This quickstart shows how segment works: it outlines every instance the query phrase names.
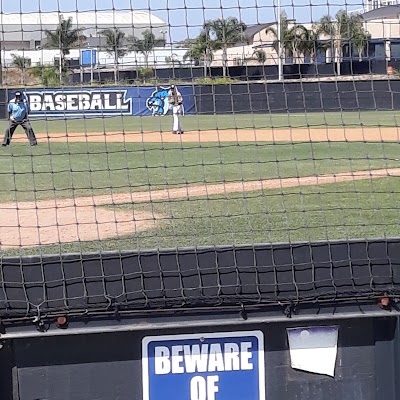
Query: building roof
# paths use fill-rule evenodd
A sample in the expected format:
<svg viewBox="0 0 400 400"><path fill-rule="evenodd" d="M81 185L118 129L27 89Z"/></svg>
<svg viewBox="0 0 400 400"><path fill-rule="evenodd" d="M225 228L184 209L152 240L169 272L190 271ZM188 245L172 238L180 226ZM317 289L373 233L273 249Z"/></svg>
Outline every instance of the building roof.
<svg viewBox="0 0 400 400"><path fill-rule="evenodd" d="M261 31L277 23L273 22L270 22L270 23L259 24L253 25L249 25L246 30L245 32L246 36L250 39L254 38L255 35Z"/></svg>
<svg viewBox="0 0 400 400"><path fill-rule="evenodd" d="M365 22L366 21L376 20L383 19L396 19L399 17L400 13L400 5L391 5L389 6L383 7L372 10L365 13L361 15Z"/></svg>
<svg viewBox="0 0 400 400"><path fill-rule="evenodd" d="M0 25L58 25L61 15L66 19L72 17L74 25L82 26L89 25L87 26L106 25L110 26L129 25L151 25L162 26L167 24L164 21L148 12L142 11L115 11L111 12L107 11L85 11L81 12L68 12L64 13L54 12L30 13L23 14L21 13L14 13L10 14L4 13L0 13Z"/></svg>

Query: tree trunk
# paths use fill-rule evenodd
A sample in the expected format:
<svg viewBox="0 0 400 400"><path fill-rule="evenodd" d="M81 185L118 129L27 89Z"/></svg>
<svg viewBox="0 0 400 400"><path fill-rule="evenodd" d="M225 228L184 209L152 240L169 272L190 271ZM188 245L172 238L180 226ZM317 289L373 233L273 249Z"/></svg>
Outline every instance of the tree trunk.
<svg viewBox="0 0 400 400"><path fill-rule="evenodd" d="M65 57L63 53L61 51L60 56L60 64L59 68L60 80L60 84L63 85L64 83L64 79L65 61Z"/></svg>
<svg viewBox="0 0 400 400"><path fill-rule="evenodd" d="M335 49L334 51L335 59L337 67L337 75L341 76L341 48L342 46L340 38L335 41Z"/></svg>
<svg viewBox="0 0 400 400"><path fill-rule="evenodd" d="M114 63L114 83L116 84L118 81L118 60L115 56Z"/></svg>
<svg viewBox="0 0 400 400"><path fill-rule="evenodd" d="M227 76L227 50L225 46L223 49L222 59L223 57L223 77L226 78Z"/></svg>
<svg viewBox="0 0 400 400"><path fill-rule="evenodd" d="M207 69L208 65L207 54L204 54L203 57L202 62L203 60L203 70L204 78L208 77L207 76Z"/></svg>
<svg viewBox="0 0 400 400"><path fill-rule="evenodd" d="M3 74L2 57L2 48L0 44L0 84L2 87L3 81Z"/></svg>

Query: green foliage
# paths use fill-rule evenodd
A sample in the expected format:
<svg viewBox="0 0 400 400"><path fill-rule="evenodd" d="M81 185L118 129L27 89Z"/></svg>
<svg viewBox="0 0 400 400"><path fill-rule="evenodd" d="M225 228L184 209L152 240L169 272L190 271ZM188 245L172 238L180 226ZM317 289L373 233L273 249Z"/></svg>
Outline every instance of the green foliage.
<svg viewBox="0 0 400 400"><path fill-rule="evenodd" d="M69 54L71 49L78 47L85 38L82 34L83 28L73 28L73 21L71 16L66 21L63 17L55 31L46 30L44 31L46 35L47 39L47 43L45 46L46 48L55 49L59 49L61 54L60 61L61 65L62 75L61 79L62 81L66 73L66 69L65 56Z"/></svg>
<svg viewBox="0 0 400 400"><path fill-rule="evenodd" d="M246 26L243 22L234 17L230 17L225 19L220 18L213 20L207 21L204 26L204 31L208 33L209 40L212 40L214 49L225 49L232 46L235 46L237 43L246 41L247 39L245 34Z"/></svg>
<svg viewBox="0 0 400 400"><path fill-rule="evenodd" d="M31 58L26 57L14 54L11 54L12 60L12 66L21 70L23 70L31 66Z"/></svg>
<svg viewBox="0 0 400 400"><path fill-rule="evenodd" d="M47 41L46 48L59 49L64 56L69 54L70 50L71 49L79 46L79 42L85 38L81 33L84 28L73 28L73 21L71 16L67 20L61 19L59 24L55 31L45 30Z"/></svg>
<svg viewBox="0 0 400 400"><path fill-rule="evenodd" d="M201 62L206 67L210 65L213 60L213 52L217 50L223 50L223 66L224 76L226 76L227 56L227 48L234 46L240 42L243 42L247 40L245 35L246 25L233 16L226 19L219 18L214 20L207 21L203 26L203 28L199 35L194 39L188 40L184 43L189 48L184 56L184 60L189 60L194 61L198 66Z"/></svg>
<svg viewBox="0 0 400 400"><path fill-rule="evenodd" d="M369 34L365 30L363 24L363 18L359 15L350 15L344 10L339 10L336 14L334 20L331 16L327 15L321 18L318 25L318 31L330 37L332 49L335 51L335 58L337 63L340 63L343 55L343 42L345 41L354 44L358 51L360 59L361 58L363 50L369 38Z"/></svg>
<svg viewBox="0 0 400 400"><path fill-rule="evenodd" d="M40 79L42 84L45 88L48 87L53 87L58 86L60 82L59 71L57 67L51 66L45 66L47 67L39 66L34 66L30 71L31 75Z"/></svg>
<svg viewBox="0 0 400 400"><path fill-rule="evenodd" d="M114 28L112 29L106 29L99 32L101 36L102 34L106 38L106 42L103 47L109 55L113 56L114 60L114 82L117 83L119 79L118 67L119 59L123 57L128 53L128 49L125 45L125 33L118 28Z"/></svg>
<svg viewBox="0 0 400 400"><path fill-rule="evenodd" d="M154 76L154 71L152 68L146 67L144 68L140 68L138 71L138 75L142 80L145 84L147 82L145 81Z"/></svg>
<svg viewBox="0 0 400 400"><path fill-rule="evenodd" d="M174 66L176 65L179 66L182 64L180 60L175 57L177 56L173 54L172 56L166 56L165 59L166 64Z"/></svg>
<svg viewBox="0 0 400 400"><path fill-rule="evenodd" d="M204 29L208 37L212 42L212 50L222 50L223 72L223 76L226 77L227 73L227 64L228 58L227 53L227 49L241 42L247 41L245 33L247 26L241 21L234 17L230 17L225 19L221 18L205 22Z"/></svg>
<svg viewBox="0 0 400 400"><path fill-rule="evenodd" d="M114 28L112 29L106 29L99 32L99 34L104 36L106 38L106 42L104 46L103 46L106 52L114 57L117 63L119 59L125 56L128 52L128 48L124 46L125 42L125 33L118 28Z"/></svg>
<svg viewBox="0 0 400 400"><path fill-rule="evenodd" d="M223 85L235 83L239 83L241 81L239 80L227 77L217 77L215 78L205 77L203 78L198 78L193 81L197 84L206 84L219 85Z"/></svg>
<svg viewBox="0 0 400 400"><path fill-rule="evenodd" d="M307 37L309 32L306 27L300 24L291 24L285 12L282 12L280 18L280 34L283 56L288 56L297 58L308 49L306 49ZM266 29L266 34L270 33L273 37L272 45L276 53L279 54L279 48L278 31L274 27L270 27Z"/></svg>
<svg viewBox="0 0 400 400"><path fill-rule="evenodd" d="M210 40L209 36L205 28L201 33L193 40L186 43L189 48L183 57L185 61L189 60L193 61L196 65L202 64L209 67L213 59L214 42Z"/></svg>
<svg viewBox="0 0 400 400"><path fill-rule="evenodd" d="M145 64L147 68L149 64L149 54L153 51L155 47L166 44L163 39L157 39L152 31L148 29L142 32L142 39L139 39L133 36L129 37L128 42L129 40L129 50L137 53L141 53L145 59Z"/></svg>
<svg viewBox="0 0 400 400"><path fill-rule="evenodd" d="M259 50L254 51L253 56L259 63L264 64L266 62L267 58L266 54L264 50L259 49Z"/></svg>
<svg viewBox="0 0 400 400"><path fill-rule="evenodd" d="M18 68L20 70L21 74L21 84L25 85L25 81L26 69L30 67L31 65L31 60L30 58L14 54L11 54L12 58L12 67Z"/></svg>

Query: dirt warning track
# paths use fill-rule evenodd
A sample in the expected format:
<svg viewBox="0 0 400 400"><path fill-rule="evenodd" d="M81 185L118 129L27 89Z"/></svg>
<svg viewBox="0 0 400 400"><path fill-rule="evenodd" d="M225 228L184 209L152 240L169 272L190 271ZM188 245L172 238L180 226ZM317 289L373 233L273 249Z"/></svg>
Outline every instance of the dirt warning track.
<svg viewBox="0 0 400 400"><path fill-rule="evenodd" d="M42 142L44 141L57 142L95 142L100 143L105 142L110 143L114 142L143 143L172 143L176 142L191 143L214 142L255 142L334 142L353 141L370 142L400 142L400 129L384 127L352 128L313 128L307 129L303 128L283 129L255 129L188 131L183 135L174 135L170 132L102 132L50 133L37 133L38 140ZM27 140L24 134L20 133L13 138L13 142L23 142Z"/></svg>

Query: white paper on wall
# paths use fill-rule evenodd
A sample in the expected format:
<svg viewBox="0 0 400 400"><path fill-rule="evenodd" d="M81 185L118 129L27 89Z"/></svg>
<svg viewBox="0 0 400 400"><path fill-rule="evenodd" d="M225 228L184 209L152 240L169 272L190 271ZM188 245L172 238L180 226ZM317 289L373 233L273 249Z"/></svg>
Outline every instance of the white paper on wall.
<svg viewBox="0 0 400 400"><path fill-rule="evenodd" d="M294 328L288 328L287 330L291 362L291 368L302 370L309 372L326 375L334 377L335 367L337 355L338 326L318 326L316 327Z"/></svg>

